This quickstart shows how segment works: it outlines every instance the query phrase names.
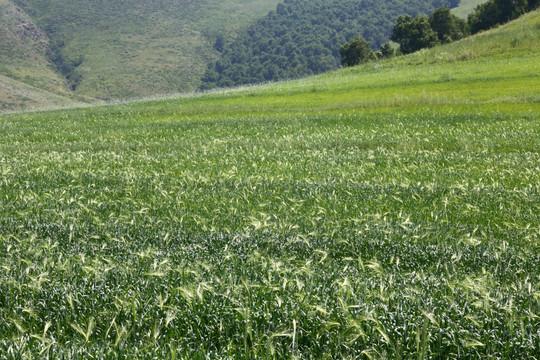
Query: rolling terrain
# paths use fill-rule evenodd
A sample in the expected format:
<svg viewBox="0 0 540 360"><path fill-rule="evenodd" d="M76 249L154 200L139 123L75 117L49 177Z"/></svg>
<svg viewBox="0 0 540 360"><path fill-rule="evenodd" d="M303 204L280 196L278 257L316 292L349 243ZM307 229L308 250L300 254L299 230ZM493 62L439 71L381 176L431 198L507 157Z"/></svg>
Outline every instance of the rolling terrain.
<svg viewBox="0 0 540 360"><path fill-rule="evenodd" d="M385 40L396 17L403 12L411 13L428 12L437 6L454 6L458 0L418 0L406 2L399 0L390 0L383 2L324 2L288 1L286 6L277 0L205 0L201 1L181 0L152 1L130 0L126 1L0 0L0 74L9 79L0 83L0 111L42 108L47 105L56 106L60 97L63 103L88 103L181 93L233 83L258 82L272 79L295 78L339 67L339 46L357 33L362 33L376 45ZM239 62L242 53L263 67L253 69L253 65L227 68L221 80L212 79L208 66L221 58L221 66L227 67L227 61ZM259 43L248 44L249 50L238 45L246 42L247 33L255 31L267 37L284 31L295 39L282 38L279 42L287 45ZM291 19L278 19L271 24L265 24L284 9L290 12Z"/></svg>
<svg viewBox="0 0 540 360"><path fill-rule="evenodd" d="M29 358L169 359L338 358L381 359L512 359L537 357L540 346L540 11L535 11L496 29L454 43L409 55L294 81L170 98L73 109L0 115L0 335L0 359Z"/></svg>
<svg viewBox="0 0 540 360"><path fill-rule="evenodd" d="M10 48L12 43L0 38L0 48L6 48L0 54L0 64L7 69L20 66L19 61L21 55L31 71L26 71L21 80L29 85L55 91L73 91L75 95L105 100L138 97L160 94L184 92L196 89L209 61L216 58L218 53L213 47L217 35L233 36L237 31L275 7L279 0L229 0L225 1L207 0L200 1L182 0L150 1L131 0L125 1L74 1L58 0L44 1L1 0L0 7L10 10L0 15L3 22L9 21L14 24L0 23L0 29L28 30L19 37L17 54L12 54Z"/></svg>
<svg viewBox="0 0 540 360"><path fill-rule="evenodd" d="M72 107L76 105L82 105L86 102L74 100L69 94L64 96L29 85L24 82L15 80L12 78L0 74L0 112L6 112L21 111L21 109L29 110L48 109L66 107Z"/></svg>

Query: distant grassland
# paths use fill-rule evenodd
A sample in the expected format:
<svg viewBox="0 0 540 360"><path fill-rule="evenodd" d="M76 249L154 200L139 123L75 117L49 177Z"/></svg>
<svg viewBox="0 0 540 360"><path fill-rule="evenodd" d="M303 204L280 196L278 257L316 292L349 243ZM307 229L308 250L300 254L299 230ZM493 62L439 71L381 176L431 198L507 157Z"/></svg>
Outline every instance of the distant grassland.
<svg viewBox="0 0 540 360"><path fill-rule="evenodd" d="M468 15L473 12L476 7L481 4L487 2L487 0L462 0L459 5L459 6L453 9L452 10L452 11L455 15L463 18L467 18Z"/></svg>
<svg viewBox="0 0 540 360"><path fill-rule="evenodd" d="M540 11L498 29L460 42L408 56L301 80L184 97L68 110L2 115L0 124L0 359L31 357L58 358L228 358L232 359L277 358L443 359L534 358L540 346Z"/></svg>

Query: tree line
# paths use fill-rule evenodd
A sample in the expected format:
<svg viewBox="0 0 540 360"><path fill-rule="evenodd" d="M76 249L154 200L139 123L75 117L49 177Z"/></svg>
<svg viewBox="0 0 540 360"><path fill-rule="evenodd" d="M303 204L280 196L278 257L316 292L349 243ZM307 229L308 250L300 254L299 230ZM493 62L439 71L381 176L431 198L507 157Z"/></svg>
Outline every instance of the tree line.
<svg viewBox="0 0 540 360"><path fill-rule="evenodd" d="M540 0L490 0L480 5L464 20L453 15L449 9L458 5L461 0L362 0L284 0L276 9L250 27L234 41L228 42L221 36L217 37L214 48L222 54L217 62L210 64L203 78L202 90L206 89L303 77L336 69L340 66L352 66L365 61L413 52L440 44L454 41L513 19L539 6ZM432 12L430 17L422 14Z"/></svg>
<svg viewBox="0 0 540 360"><path fill-rule="evenodd" d="M490 0L476 7L474 12L469 15L467 21L452 14L449 8L442 7L435 10L429 17L421 15L413 19L410 15L400 15L392 31L391 40L398 44L397 54L408 54L424 48L429 48L439 44L448 43L483 30L488 29L516 18L526 12L538 7L540 0ZM373 52L364 38L357 35L352 40L341 47L340 51L343 66L352 66L375 59L393 56L396 52L390 43L383 44L378 52Z"/></svg>

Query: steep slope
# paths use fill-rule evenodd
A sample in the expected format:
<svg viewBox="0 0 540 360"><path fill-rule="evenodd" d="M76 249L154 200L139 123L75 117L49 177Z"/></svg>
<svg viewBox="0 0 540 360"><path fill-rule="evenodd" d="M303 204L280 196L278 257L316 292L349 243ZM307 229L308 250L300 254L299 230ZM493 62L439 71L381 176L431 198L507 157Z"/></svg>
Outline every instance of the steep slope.
<svg viewBox="0 0 540 360"><path fill-rule="evenodd" d="M66 94L68 90L66 81L55 71L55 67L47 57L47 53L50 44L50 40L46 33L36 25L28 14L8 0L0 0L0 74L23 83L55 93ZM0 90L7 92L4 78L0 83ZM10 82L10 89L15 82Z"/></svg>
<svg viewBox="0 0 540 360"><path fill-rule="evenodd" d="M103 99L133 97L192 90L197 87L209 61L215 59L217 52L213 48L216 37L221 34L230 34L276 6L278 0L203 0L199 1L179 0L146 1L142 0L83 0L79 1L57 0L12 0L32 16L35 22L51 39L51 57L60 71L68 80L75 93Z"/></svg>

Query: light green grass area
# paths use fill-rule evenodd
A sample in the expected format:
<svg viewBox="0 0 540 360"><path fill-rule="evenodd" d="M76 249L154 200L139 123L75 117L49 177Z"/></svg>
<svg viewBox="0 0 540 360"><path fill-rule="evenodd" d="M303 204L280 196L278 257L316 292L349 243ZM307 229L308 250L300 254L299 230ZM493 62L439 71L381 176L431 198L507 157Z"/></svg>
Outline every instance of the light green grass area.
<svg viewBox="0 0 540 360"><path fill-rule="evenodd" d="M453 9L452 8L452 13L457 16L463 18L467 18L467 16L475 10L477 6L483 3L487 2L487 0L461 0L459 6Z"/></svg>
<svg viewBox="0 0 540 360"><path fill-rule="evenodd" d="M20 81L16 81L9 77L0 75L0 112L16 111L22 109L26 109L30 110L35 109L67 107L83 104L68 97L63 96L38 88L29 85Z"/></svg>
<svg viewBox="0 0 540 360"><path fill-rule="evenodd" d="M183 97L56 111L0 115L0 359L27 358L232 359L279 358L320 359L534 359L540 347L540 36L538 11L503 27L451 45L384 62L378 62L302 80Z"/></svg>

